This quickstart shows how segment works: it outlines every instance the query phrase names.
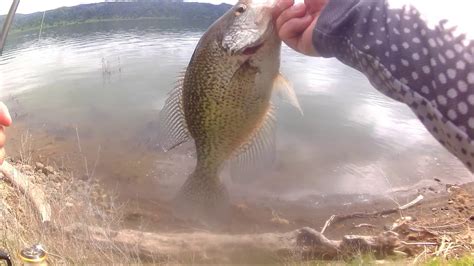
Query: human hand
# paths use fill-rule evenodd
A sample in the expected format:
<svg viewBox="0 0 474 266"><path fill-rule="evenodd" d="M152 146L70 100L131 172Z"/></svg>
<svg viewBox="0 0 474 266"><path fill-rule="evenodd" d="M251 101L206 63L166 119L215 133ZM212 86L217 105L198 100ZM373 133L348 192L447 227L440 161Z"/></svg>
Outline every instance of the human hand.
<svg viewBox="0 0 474 266"><path fill-rule="evenodd" d="M8 110L6 106L1 101L0 103L0 165L4 163L3 162L5 158L5 151L4 147L6 138L5 131L5 127L8 127L12 122L12 120Z"/></svg>
<svg viewBox="0 0 474 266"><path fill-rule="evenodd" d="M279 37L291 48L303 54L311 56L317 56L318 54L313 45L312 37L315 26L320 13L329 0L305 0L304 4L298 4L294 5L294 0L279 0L273 10L273 15L276 20L275 22Z"/></svg>

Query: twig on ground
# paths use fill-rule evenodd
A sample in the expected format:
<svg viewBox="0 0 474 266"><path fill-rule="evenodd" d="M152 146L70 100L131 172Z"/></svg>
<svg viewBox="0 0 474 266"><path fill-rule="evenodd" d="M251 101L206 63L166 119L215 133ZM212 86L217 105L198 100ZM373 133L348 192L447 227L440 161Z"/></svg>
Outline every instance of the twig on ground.
<svg viewBox="0 0 474 266"><path fill-rule="evenodd" d="M411 242L401 241L400 243L404 245L410 246L409 245L426 246L434 246L438 245L438 243L432 242Z"/></svg>
<svg viewBox="0 0 474 266"><path fill-rule="evenodd" d="M51 220L51 208L46 199L44 192L36 185L32 183L28 180L28 177L22 174L9 163L4 161L0 168L0 172L5 176L8 181L16 187L23 193L27 196L27 197L33 204L39 214L40 218L43 223L50 222Z"/></svg>
<svg viewBox="0 0 474 266"><path fill-rule="evenodd" d="M324 234L325 231L330 225L336 217L336 215L332 215L325 223L321 231L321 234Z"/></svg>
<svg viewBox="0 0 474 266"><path fill-rule="evenodd" d="M469 221L470 221L470 218L466 219L462 222L457 223L453 224L442 225L436 226L417 226L420 228L433 230L440 229L438 230L445 229L450 229L454 228L459 227L465 224Z"/></svg>
<svg viewBox="0 0 474 266"><path fill-rule="evenodd" d="M398 207L398 210L404 210L409 208L412 207L418 203L422 200L424 199L423 195L418 195L417 198L416 198L412 201L402 206Z"/></svg>
<svg viewBox="0 0 474 266"><path fill-rule="evenodd" d="M358 224L353 227L358 228L367 227L370 228L376 228L376 226L371 224L365 223L360 223L362 224Z"/></svg>
<svg viewBox="0 0 474 266"><path fill-rule="evenodd" d="M408 209L408 208L412 207L421 201L424 197L420 195L412 201L402 206L385 210L380 211L376 211L368 213L358 212L345 215L333 215L326 221L321 233L324 233L327 228L332 224L343 221L348 219L361 218L372 218L390 214L395 213L399 211Z"/></svg>

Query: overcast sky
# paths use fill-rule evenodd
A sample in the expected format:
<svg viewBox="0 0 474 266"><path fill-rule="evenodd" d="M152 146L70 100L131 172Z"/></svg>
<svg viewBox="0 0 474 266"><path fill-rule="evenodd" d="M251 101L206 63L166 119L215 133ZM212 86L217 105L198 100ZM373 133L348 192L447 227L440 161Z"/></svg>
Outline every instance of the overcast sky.
<svg viewBox="0 0 474 266"><path fill-rule="evenodd" d="M73 6L81 4L93 3L100 2L104 2L99 0L21 0L17 13L22 13L24 14L53 9L64 6ZM12 0L0 0L0 14L6 14L11 6ZM236 0L193 0L193 2L207 2L217 4L224 2L232 4L236 2Z"/></svg>

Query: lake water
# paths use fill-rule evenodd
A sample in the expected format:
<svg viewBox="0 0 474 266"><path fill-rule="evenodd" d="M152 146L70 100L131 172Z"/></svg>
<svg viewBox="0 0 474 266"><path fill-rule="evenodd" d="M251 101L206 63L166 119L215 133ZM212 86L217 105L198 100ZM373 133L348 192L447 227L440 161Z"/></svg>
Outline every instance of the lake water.
<svg viewBox="0 0 474 266"><path fill-rule="evenodd" d="M11 35L3 55L0 59L0 95L12 111L16 128L29 129L37 152L42 153L45 159L60 164L66 160L75 161L80 172L91 174L108 186L117 190L124 199L153 199L164 193L171 194L189 173L193 165L192 150L186 146L165 154L156 149L157 118L166 96L179 74L186 66L205 27L156 21L129 21L88 24L45 30L39 40L37 32L33 32ZM472 177L456 159L442 148L424 128L407 107L388 98L374 89L362 74L332 59L319 59L302 56L284 46L282 54L282 71L294 86L304 112L304 117L285 103L280 104L277 144L278 160L276 167L244 190L277 195L291 199L318 193L365 193L378 194L437 178L449 183L472 181ZM73 154L86 156L87 165L78 159ZM19 141L18 134L9 138ZM18 153L11 148L10 154Z"/></svg>

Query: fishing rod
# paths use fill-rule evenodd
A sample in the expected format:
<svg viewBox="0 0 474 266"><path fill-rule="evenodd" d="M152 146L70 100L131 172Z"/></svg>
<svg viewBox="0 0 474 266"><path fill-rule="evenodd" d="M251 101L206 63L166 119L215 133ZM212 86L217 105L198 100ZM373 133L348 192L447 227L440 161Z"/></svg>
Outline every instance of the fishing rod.
<svg viewBox="0 0 474 266"><path fill-rule="evenodd" d="M0 37L0 55L2 55L3 50L7 37L9 30L11 27L13 20L15 14L17 9L20 2L20 0L15 0L13 1L8 14L6 17Z"/></svg>

